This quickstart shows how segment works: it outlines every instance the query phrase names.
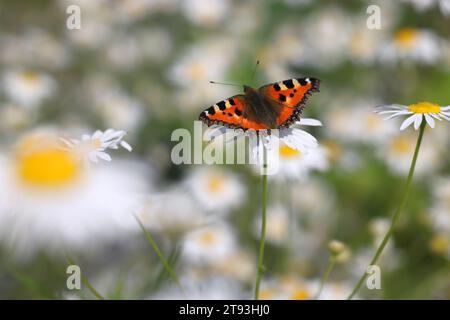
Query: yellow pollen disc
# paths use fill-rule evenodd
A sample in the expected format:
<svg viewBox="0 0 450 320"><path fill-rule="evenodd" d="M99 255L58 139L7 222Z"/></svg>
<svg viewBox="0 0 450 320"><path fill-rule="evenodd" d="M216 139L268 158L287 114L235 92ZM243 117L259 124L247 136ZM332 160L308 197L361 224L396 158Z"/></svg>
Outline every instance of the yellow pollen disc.
<svg viewBox="0 0 450 320"><path fill-rule="evenodd" d="M412 104L408 106L408 110L411 112L422 114L429 113L438 113L441 111L441 107L439 105L428 102L419 102L421 103L413 104Z"/></svg>
<svg viewBox="0 0 450 320"><path fill-rule="evenodd" d="M214 234L211 232L206 232L201 236L200 241L204 244L210 244L214 242L216 238Z"/></svg>
<svg viewBox="0 0 450 320"><path fill-rule="evenodd" d="M291 297L292 300L307 300L309 298L309 294L307 290L303 289L299 289L294 292Z"/></svg>
<svg viewBox="0 0 450 320"><path fill-rule="evenodd" d="M412 28L404 28L402 29L401 29L396 33L394 37L394 41L403 47L407 48L411 48L413 45L418 36L418 32L416 29Z"/></svg>
<svg viewBox="0 0 450 320"><path fill-rule="evenodd" d="M57 187L74 181L80 175L80 164L69 150L65 150L60 147L59 142L53 139L38 137L31 137L26 139L20 144L15 157L18 177L27 184L39 187Z"/></svg>
<svg viewBox="0 0 450 320"><path fill-rule="evenodd" d="M408 139L404 137L396 137L392 142L392 148L395 153L400 154L410 153L412 147L409 139Z"/></svg>
<svg viewBox="0 0 450 320"><path fill-rule="evenodd" d="M222 189L223 183L222 177L216 176L212 176L208 181L208 188L210 192L215 193L219 192Z"/></svg>
<svg viewBox="0 0 450 320"><path fill-rule="evenodd" d="M38 75L34 72L30 71L26 71L22 73L23 78L27 80L28 81L33 82L37 80L38 79Z"/></svg>
<svg viewBox="0 0 450 320"><path fill-rule="evenodd" d="M446 236L442 235L437 235L433 237L430 242L430 246L432 250L438 253L446 253L450 245L449 240Z"/></svg>
<svg viewBox="0 0 450 320"><path fill-rule="evenodd" d="M288 146L284 144L281 146L280 147L279 152L282 157L288 158L297 157L301 155L301 152L297 150L293 149Z"/></svg>
<svg viewBox="0 0 450 320"><path fill-rule="evenodd" d="M94 139L93 141L92 139L93 148L96 149L101 148L102 146L102 141L99 139Z"/></svg>

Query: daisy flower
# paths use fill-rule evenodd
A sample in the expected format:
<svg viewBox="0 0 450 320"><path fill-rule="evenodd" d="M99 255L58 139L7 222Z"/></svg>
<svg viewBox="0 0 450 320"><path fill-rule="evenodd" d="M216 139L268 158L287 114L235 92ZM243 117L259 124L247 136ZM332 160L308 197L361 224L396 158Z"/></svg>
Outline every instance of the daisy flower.
<svg viewBox="0 0 450 320"><path fill-rule="evenodd" d="M402 1L408 2L412 4L416 10L422 12L427 10L434 5L437 4L439 8L443 15L447 16L450 15L450 0L404 0Z"/></svg>
<svg viewBox="0 0 450 320"><path fill-rule="evenodd" d="M441 55L441 39L432 32L424 29L408 28L404 28L399 30L393 35L392 39L388 40L382 47L383 48L380 52L380 57L381 61L392 62L405 60L410 61L416 61L426 63L434 63Z"/></svg>
<svg viewBox="0 0 450 320"><path fill-rule="evenodd" d="M213 263L219 259L230 255L236 248L236 237L230 226L224 223L217 223L217 224L206 226L187 234L182 245L183 249L183 255L187 261L194 264Z"/></svg>
<svg viewBox="0 0 450 320"><path fill-rule="evenodd" d="M211 167L203 168L193 171L186 181L187 188L191 191L193 196L206 210L215 211L219 210L224 211L234 208L241 204L245 196L245 190L240 180L236 176L229 172Z"/></svg>
<svg viewBox="0 0 450 320"><path fill-rule="evenodd" d="M382 115L389 115L384 119L386 120L397 117L404 116L409 116L401 125L400 130L403 130L413 124L416 131L420 127L424 119L431 128L435 128L435 119L440 121L443 119L450 121L450 106L442 106L428 102L419 102L419 103L408 105L410 106L396 104L379 106L375 112Z"/></svg>
<svg viewBox="0 0 450 320"><path fill-rule="evenodd" d="M19 71L8 71L3 75L2 82L7 97L16 103L25 107L32 108L40 105L42 101L50 97L55 92L56 84L54 80L49 75L28 70L23 70Z"/></svg>
<svg viewBox="0 0 450 320"><path fill-rule="evenodd" d="M42 249L51 254L58 254L69 248L77 250L94 250L103 244L112 242L120 236L140 232L131 213L140 202L140 196L148 191L145 172L137 162L125 161L117 161L108 166L96 167L89 171L84 164L70 148L66 148L56 132L46 129L40 129L24 135L16 144L14 148L0 158L0 189L3 193L0 197L0 241L6 244L18 258L25 258Z"/></svg>
<svg viewBox="0 0 450 320"><path fill-rule="evenodd" d="M85 157L96 164L99 158L106 161L112 161L111 157L105 151L108 149L118 149L120 146L131 152L133 148L122 138L126 135L126 131L118 130L108 129L103 132L99 130L96 131L91 135L86 134L82 136L81 140L75 139L71 139L69 140L61 138L62 141L70 148L75 148L81 157Z"/></svg>

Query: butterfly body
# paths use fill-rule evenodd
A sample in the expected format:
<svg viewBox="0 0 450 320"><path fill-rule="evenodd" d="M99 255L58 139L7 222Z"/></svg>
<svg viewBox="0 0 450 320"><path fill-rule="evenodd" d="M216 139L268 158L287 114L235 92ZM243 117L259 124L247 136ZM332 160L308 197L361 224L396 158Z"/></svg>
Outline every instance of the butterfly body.
<svg viewBox="0 0 450 320"><path fill-rule="evenodd" d="M247 130L249 129L258 130L275 129L288 127L298 120L308 97L314 92L319 91L320 80L313 78L298 78L296 79L290 79L266 85L256 89L248 86L244 86L244 93L218 102L201 113L199 119L208 125L214 124L223 125L230 128Z"/></svg>

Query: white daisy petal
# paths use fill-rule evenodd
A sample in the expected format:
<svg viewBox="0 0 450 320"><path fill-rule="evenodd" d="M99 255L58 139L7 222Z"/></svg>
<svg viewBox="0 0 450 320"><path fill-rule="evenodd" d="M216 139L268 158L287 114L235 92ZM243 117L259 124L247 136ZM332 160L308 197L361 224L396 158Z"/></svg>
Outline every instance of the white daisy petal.
<svg viewBox="0 0 450 320"><path fill-rule="evenodd" d="M434 128L435 126L435 122L433 118L429 115L428 114L424 114L425 118L426 121L431 128Z"/></svg>
<svg viewBox="0 0 450 320"><path fill-rule="evenodd" d="M414 116L415 118L414 123L414 127L416 131L420 126L422 122L422 114L416 114Z"/></svg>
<svg viewBox="0 0 450 320"><path fill-rule="evenodd" d="M110 156L107 153L103 152L98 152L97 151L96 156L99 158L109 162L112 160Z"/></svg>
<svg viewBox="0 0 450 320"><path fill-rule="evenodd" d="M413 115L409 117L405 120L403 122L401 125L400 130L403 131L405 129L414 122L415 118L415 115Z"/></svg>
<svg viewBox="0 0 450 320"><path fill-rule="evenodd" d="M306 118L301 118L297 123L301 125L314 126L322 126L322 125L321 121L317 120L318 119Z"/></svg>
<svg viewBox="0 0 450 320"><path fill-rule="evenodd" d="M130 144L129 144L125 141L121 141L120 143L123 148L130 152L132 151L132 148Z"/></svg>

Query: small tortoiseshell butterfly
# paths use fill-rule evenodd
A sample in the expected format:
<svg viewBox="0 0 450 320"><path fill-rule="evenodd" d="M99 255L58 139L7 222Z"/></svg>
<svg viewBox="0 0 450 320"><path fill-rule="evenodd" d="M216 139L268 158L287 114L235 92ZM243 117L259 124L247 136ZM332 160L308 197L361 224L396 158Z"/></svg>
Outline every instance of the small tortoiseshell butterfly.
<svg viewBox="0 0 450 320"><path fill-rule="evenodd" d="M287 128L300 119L301 113L309 96L314 92L319 92L320 80L313 78L296 78L282 81L266 85L256 89L244 85L244 94L240 94L219 102L205 110L200 114L199 119L209 126L215 124L222 125L229 128L246 130L251 129L258 130Z"/></svg>

